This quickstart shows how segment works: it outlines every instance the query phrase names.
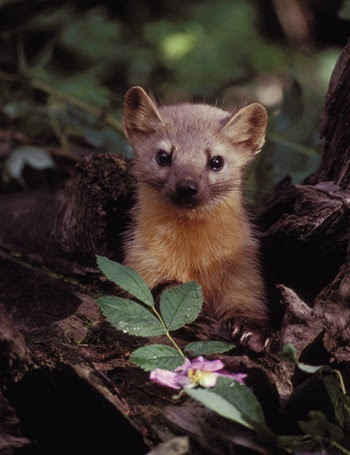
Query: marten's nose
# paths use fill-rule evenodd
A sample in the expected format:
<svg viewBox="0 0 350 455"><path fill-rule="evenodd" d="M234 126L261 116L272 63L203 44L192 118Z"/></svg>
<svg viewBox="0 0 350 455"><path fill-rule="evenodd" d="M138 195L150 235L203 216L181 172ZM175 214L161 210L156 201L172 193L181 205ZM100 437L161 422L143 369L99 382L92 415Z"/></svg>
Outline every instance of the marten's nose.
<svg viewBox="0 0 350 455"><path fill-rule="evenodd" d="M183 199L190 199L195 196L198 192L198 186L195 181L189 180L183 180L176 185L176 191L179 197Z"/></svg>

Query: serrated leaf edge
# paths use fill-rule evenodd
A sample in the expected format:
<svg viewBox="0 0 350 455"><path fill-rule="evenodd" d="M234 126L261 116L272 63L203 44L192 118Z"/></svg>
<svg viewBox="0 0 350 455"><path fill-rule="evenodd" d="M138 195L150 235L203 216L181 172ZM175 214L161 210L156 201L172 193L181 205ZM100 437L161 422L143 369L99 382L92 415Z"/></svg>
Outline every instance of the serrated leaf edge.
<svg viewBox="0 0 350 455"><path fill-rule="evenodd" d="M138 348L132 352L132 353L129 360L136 365L141 368L145 371L150 371L153 369L162 367L152 366L152 368L146 368L133 360L133 355L134 357L135 353L139 352L148 348L153 348L151 347L158 348L163 348L165 347L170 349L176 356L175 355L171 356L166 356L162 357L160 356L156 356L152 358L149 359L153 360L152 359L154 360L158 358L164 359L165 358L178 358L182 360L183 360L181 356L178 351L174 347L165 345L163 344L153 344L144 346ZM181 365L180 363L179 366Z"/></svg>
<svg viewBox="0 0 350 455"><path fill-rule="evenodd" d="M97 264L100 271L111 281L124 290L132 295L136 298L139 298L126 289L122 286L109 278L107 276L101 268L100 265L100 259L106 259L111 262L114 263L118 264L120 266L124 269L124 273L135 283L137 287L141 292L144 297L144 300L140 299L142 302L149 306L154 307L154 302L151 294L149 297L148 295L144 293L144 291L137 281L135 279L132 274L129 273L129 269L139 276L140 280L144 283L147 289L149 289L147 285L140 275L137 274L137 272L127 266L115 262L103 256L97 255ZM151 301L150 299L151 296Z"/></svg>
<svg viewBox="0 0 350 455"><path fill-rule="evenodd" d="M223 353L229 351L237 346L236 345L235 343L230 343L230 346L228 346L223 350L220 349L219 351L205 352L204 354L196 352L195 356L196 355L209 355L219 353ZM185 352L193 351L195 350L190 347L189 346L201 343L209 343L207 344L217 341L222 342L219 340L210 340L206 341L198 341L189 343L183 348ZM227 342L223 342L221 343L225 343Z"/></svg>
<svg viewBox="0 0 350 455"><path fill-rule="evenodd" d="M179 304L177 305L176 309L173 313L173 315L169 323L170 324L166 324L167 329L170 330L171 330L171 325L174 319L179 307L180 307L185 299L192 290L194 284L198 290L198 285L195 280L191 282L187 283L184 284L190 284L193 286L188 286L189 289L188 290L181 300ZM161 307L161 314L164 321L164 315ZM173 289L177 289L173 287L164 292L170 291L169 292ZM164 294L165 293L163 293L161 297L161 304L162 302L162 298ZM179 285L181 286L176 286L178 287L185 286L183 285ZM185 322L182 326L183 326L187 323Z"/></svg>

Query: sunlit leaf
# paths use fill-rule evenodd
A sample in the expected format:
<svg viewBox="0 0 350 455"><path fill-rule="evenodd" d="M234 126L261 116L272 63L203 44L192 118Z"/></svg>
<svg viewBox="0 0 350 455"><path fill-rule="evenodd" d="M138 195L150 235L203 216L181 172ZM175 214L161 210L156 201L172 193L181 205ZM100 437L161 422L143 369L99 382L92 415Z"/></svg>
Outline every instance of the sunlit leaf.
<svg viewBox="0 0 350 455"><path fill-rule="evenodd" d="M231 403L221 396L212 390L195 388L196 389L190 389L186 388L186 393L191 397L218 414L226 418L242 425L250 429L254 429L252 425L241 415L241 413L234 404Z"/></svg>
<svg viewBox="0 0 350 455"><path fill-rule="evenodd" d="M154 301L151 293L145 282L143 280L134 270L129 267L113 261L105 257L97 256L97 263L99 268L105 276L126 291L144 303L152 307L154 306Z"/></svg>
<svg viewBox="0 0 350 455"><path fill-rule="evenodd" d="M235 348L236 345L234 343L222 341L215 340L213 341L200 341L187 344L184 349L185 351L190 353L193 356L206 355L225 352Z"/></svg>
<svg viewBox="0 0 350 455"><path fill-rule="evenodd" d="M201 290L201 288L197 282L191 282L181 285L172 287L164 291L160 299L160 310L165 324L169 331L178 329L186 324L194 321L199 315L202 305L203 300Z"/></svg>
<svg viewBox="0 0 350 455"><path fill-rule="evenodd" d="M237 408L243 419L251 425L258 433L270 435L273 434L266 424L264 414L260 404L253 392L246 386L236 381L232 381L231 379L223 377L219 377L215 388L215 392Z"/></svg>
<svg viewBox="0 0 350 455"><path fill-rule="evenodd" d="M106 319L117 329L133 335L148 337L162 335L165 333L160 321L148 310L140 304L131 300L115 296L104 296L97 299L97 301Z"/></svg>
<svg viewBox="0 0 350 455"><path fill-rule="evenodd" d="M182 355L175 349L171 347L164 345L157 344L153 344L148 346L142 347L135 350L129 360L142 368L146 371L150 371L154 369L159 368L169 370L173 370L180 366L184 363L184 359Z"/></svg>

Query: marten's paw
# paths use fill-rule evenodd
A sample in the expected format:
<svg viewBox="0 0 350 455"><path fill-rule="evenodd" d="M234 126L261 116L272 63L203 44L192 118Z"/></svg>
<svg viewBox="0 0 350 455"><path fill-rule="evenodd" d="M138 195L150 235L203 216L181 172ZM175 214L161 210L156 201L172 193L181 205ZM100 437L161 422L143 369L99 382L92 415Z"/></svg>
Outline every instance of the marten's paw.
<svg viewBox="0 0 350 455"><path fill-rule="evenodd" d="M265 321L258 321L249 319L242 317L237 317L233 319L229 319L226 323L226 329L229 333L232 340L237 341L241 345L259 353L265 350L268 350L271 344L272 334L269 324Z"/></svg>

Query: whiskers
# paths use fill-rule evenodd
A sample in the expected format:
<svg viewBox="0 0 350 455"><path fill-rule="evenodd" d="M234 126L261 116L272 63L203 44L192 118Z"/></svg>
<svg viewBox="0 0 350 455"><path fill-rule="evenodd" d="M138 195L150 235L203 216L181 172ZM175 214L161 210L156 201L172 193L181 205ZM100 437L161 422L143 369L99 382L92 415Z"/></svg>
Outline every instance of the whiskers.
<svg viewBox="0 0 350 455"><path fill-rule="evenodd" d="M145 184L155 189L162 190L163 190L164 186L165 186L166 182L164 179L156 177L140 176L139 174L137 177L137 182Z"/></svg>
<svg viewBox="0 0 350 455"><path fill-rule="evenodd" d="M209 189L210 193L213 197L218 196L223 196L227 195L232 192L240 192L242 186L238 183L226 181L221 181L223 182L217 182L209 185Z"/></svg>

